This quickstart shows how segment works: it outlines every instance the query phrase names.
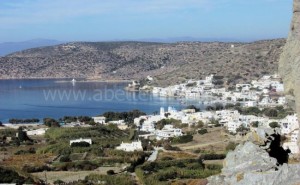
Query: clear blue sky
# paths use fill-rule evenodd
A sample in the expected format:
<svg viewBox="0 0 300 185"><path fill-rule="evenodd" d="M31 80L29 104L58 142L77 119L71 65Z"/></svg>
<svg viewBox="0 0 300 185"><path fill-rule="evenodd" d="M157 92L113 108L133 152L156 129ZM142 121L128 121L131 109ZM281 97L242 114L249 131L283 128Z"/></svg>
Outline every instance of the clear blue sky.
<svg viewBox="0 0 300 185"><path fill-rule="evenodd" d="M147 38L194 37L199 38L230 38L242 40L251 40L286 37L288 33L292 11L292 0L0 0L0 42L11 41L20 41L38 38L54 39L64 41L74 41L82 40L91 41L116 40L121 39L133 40Z"/></svg>

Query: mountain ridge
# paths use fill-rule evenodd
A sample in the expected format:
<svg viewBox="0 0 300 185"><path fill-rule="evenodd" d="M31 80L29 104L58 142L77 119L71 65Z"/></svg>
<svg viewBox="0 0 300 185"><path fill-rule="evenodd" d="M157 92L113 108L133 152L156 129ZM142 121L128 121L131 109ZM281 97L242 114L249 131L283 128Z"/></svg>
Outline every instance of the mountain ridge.
<svg viewBox="0 0 300 185"><path fill-rule="evenodd" d="M0 58L0 79L25 78L84 78L105 80L144 79L149 75L154 76L154 84L165 86L182 82L188 79L198 79L210 74L216 74L224 77L223 81L229 85L238 82L246 82L252 79L258 78L264 74L277 72L279 56L285 43L285 39L277 39L273 40L266 40L247 43L203 42L184 42L172 43L140 42L136 41L128 42L73 42L52 46L30 49L16 52Z"/></svg>

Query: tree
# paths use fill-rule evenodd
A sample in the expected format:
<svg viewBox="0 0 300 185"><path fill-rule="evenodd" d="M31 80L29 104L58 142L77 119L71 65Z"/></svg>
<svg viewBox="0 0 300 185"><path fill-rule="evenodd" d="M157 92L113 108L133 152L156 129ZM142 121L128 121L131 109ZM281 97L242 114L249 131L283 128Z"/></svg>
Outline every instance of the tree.
<svg viewBox="0 0 300 185"><path fill-rule="evenodd" d="M108 170L107 173L107 175L114 175L115 174L114 170Z"/></svg>
<svg viewBox="0 0 300 185"><path fill-rule="evenodd" d="M198 129L198 133L202 135L204 135L204 134L208 133L207 129L200 129L199 131Z"/></svg>
<svg viewBox="0 0 300 185"><path fill-rule="evenodd" d="M53 182L54 184L55 185L61 185L65 184L65 182L59 179Z"/></svg>
<svg viewBox="0 0 300 185"><path fill-rule="evenodd" d="M226 151L228 151L232 150L232 151L236 148L237 144L233 142L229 142L227 146L226 147Z"/></svg>
<svg viewBox="0 0 300 185"><path fill-rule="evenodd" d="M43 121L46 126L51 127L60 127L59 123L54 119L52 118L44 118Z"/></svg>
<svg viewBox="0 0 300 185"><path fill-rule="evenodd" d="M64 155L60 157L59 161L62 162L70 162L71 160L69 156L70 155Z"/></svg>
<svg viewBox="0 0 300 185"><path fill-rule="evenodd" d="M236 129L236 132L240 132L249 131L249 128L246 128L244 125L240 125L239 128Z"/></svg>
<svg viewBox="0 0 300 185"><path fill-rule="evenodd" d="M91 145L87 142L83 141L79 142L75 142L71 144L71 147L88 147Z"/></svg>
<svg viewBox="0 0 300 185"><path fill-rule="evenodd" d="M185 108L186 109L194 109L196 111L194 112L199 112L200 110L200 109L193 105L190 105Z"/></svg>
<svg viewBox="0 0 300 185"><path fill-rule="evenodd" d="M21 142L27 141L31 141L32 140L28 137L26 132L22 130L24 129L21 127L19 127L18 132L18 140Z"/></svg>
<svg viewBox="0 0 300 185"><path fill-rule="evenodd" d="M277 123L279 122L273 122L269 123L269 126L272 128L280 127L281 126Z"/></svg>
<svg viewBox="0 0 300 185"><path fill-rule="evenodd" d="M203 120L202 122L201 120L197 122L195 126L197 128L202 128L204 125Z"/></svg>
<svg viewBox="0 0 300 185"><path fill-rule="evenodd" d="M267 109L263 109L265 110L263 111L265 116L272 117L277 117L278 115L278 111L276 109L270 108L265 108Z"/></svg>
<svg viewBox="0 0 300 185"><path fill-rule="evenodd" d="M257 121L253 122L252 121L251 126L257 128L259 126L259 122Z"/></svg>

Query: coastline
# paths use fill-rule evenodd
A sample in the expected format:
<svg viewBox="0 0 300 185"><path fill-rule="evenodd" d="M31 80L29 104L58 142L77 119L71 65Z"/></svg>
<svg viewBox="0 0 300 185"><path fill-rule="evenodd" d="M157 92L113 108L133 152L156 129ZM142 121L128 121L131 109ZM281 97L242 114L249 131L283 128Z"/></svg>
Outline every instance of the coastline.
<svg viewBox="0 0 300 185"><path fill-rule="evenodd" d="M116 79L93 79L78 77L66 77L68 78L60 77L28 77L24 78L0 78L0 80L57 80L54 82L59 83L71 82L72 79L79 79L75 82L81 82L79 83L86 82L100 82L115 83L130 82L133 80Z"/></svg>

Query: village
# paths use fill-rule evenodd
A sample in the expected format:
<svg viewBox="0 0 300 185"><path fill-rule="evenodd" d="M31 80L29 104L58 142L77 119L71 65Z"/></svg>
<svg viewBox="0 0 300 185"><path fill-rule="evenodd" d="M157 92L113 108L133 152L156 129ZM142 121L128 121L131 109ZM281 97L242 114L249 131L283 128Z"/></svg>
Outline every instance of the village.
<svg viewBox="0 0 300 185"><path fill-rule="evenodd" d="M72 179L78 179L76 170L82 171L88 169L87 174L93 174L98 167L101 174L133 172L136 154L142 159L140 165L146 165L152 162L164 163L163 157L186 156L194 160L200 156L208 156L207 165L221 165L227 151L234 149L237 145L246 141L253 137L263 138L268 133L280 133L282 137L282 147L288 151L291 158L296 157L299 153L299 148L297 144L299 129L298 118L294 111L288 107L284 94L284 88L278 75L267 75L248 84L236 84L235 88L225 88L215 84L216 77L211 75L202 80L190 80L182 84L166 87L152 87L150 92L155 96L178 98L183 102L190 100L200 103L193 105L186 104L185 108L178 110L172 106L162 107L151 114L146 114L138 110L134 110L130 112L108 112L101 115L92 117L84 116L77 117L67 116L58 120L47 118L43 120L44 124L26 122L37 119L21 120L11 119L12 122L22 121L26 123L3 123L0 128L5 135L0 144L7 147L1 154L2 163L13 165L8 160L18 160L22 155L41 156L48 155L39 165L47 163L50 159L48 167L42 166L38 168L31 167L25 170L36 176L43 179L43 168L51 171L47 173L53 180L57 179L55 171L73 174ZM31 161L21 161L20 166L34 166ZM133 89L140 90L136 85L140 86L139 82L134 81ZM70 180L61 177L65 182ZM97 163L89 163L96 159ZM212 173L219 173L218 169ZM179 161L184 159L176 157ZM22 148L16 147L21 144ZM208 163L211 159L213 164ZM76 166L77 162L82 165ZM107 157L112 159L107 161Z"/></svg>
<svg viewBox="0 0 300 185"><path fill-rule="evenodd" d="M186 109L178 110L172 107L161 107L158 115L143 115L134 119L134 127L138 134L138 138L142 138L160 140L165 140L170 138L183 136L185 134L182 125L189 127L195 127L199 122L205 124L202 126L211 127L222 127L229 133L233 135L245 135L249 132L255 132L259 129L264 128L280 128L282 134L288 138L283 145L285 148L289 148L293 154L299 153L299 149L297 146L297 138L299 131L298 120L296 114L292 111L280 113L286 109L286 101L283 92L283 86L278 75L263 76L260 80L252 80L251 84L236 84L236 88L230 91L223 88L215 88L213 81L215 76L211 75L202 80L189 80L187 83L166 87L167 88L153 87L152 93L161 96L178 96L184 99L197 99L201 100L209 97L213 100L211 102L201 102L206 105L206 109L199 111L195 106L190 106ZM102 116L91 117L96 124L105 125L112 124L123 130L130 129L129 125L123 120L106 121L106 117ZM130 143L122 143L117 149L127 151L139 151L143 150L141 141L137 140ZM48 128L40 128L26 131L28 136L39 135L44 135ZM90 127L90 125L78 122L71 122L60 127ZM70 140L70 145L75 142L86 142L92 145L92 140L88 138L84 139L74 138L74 140ZM172 120L158 127L157 123L163 120ZM6 124L7 127L18 127L21 125ZM172 124L176 121L177 125ZM138 82L133 83L138 84Z"/></svg>

